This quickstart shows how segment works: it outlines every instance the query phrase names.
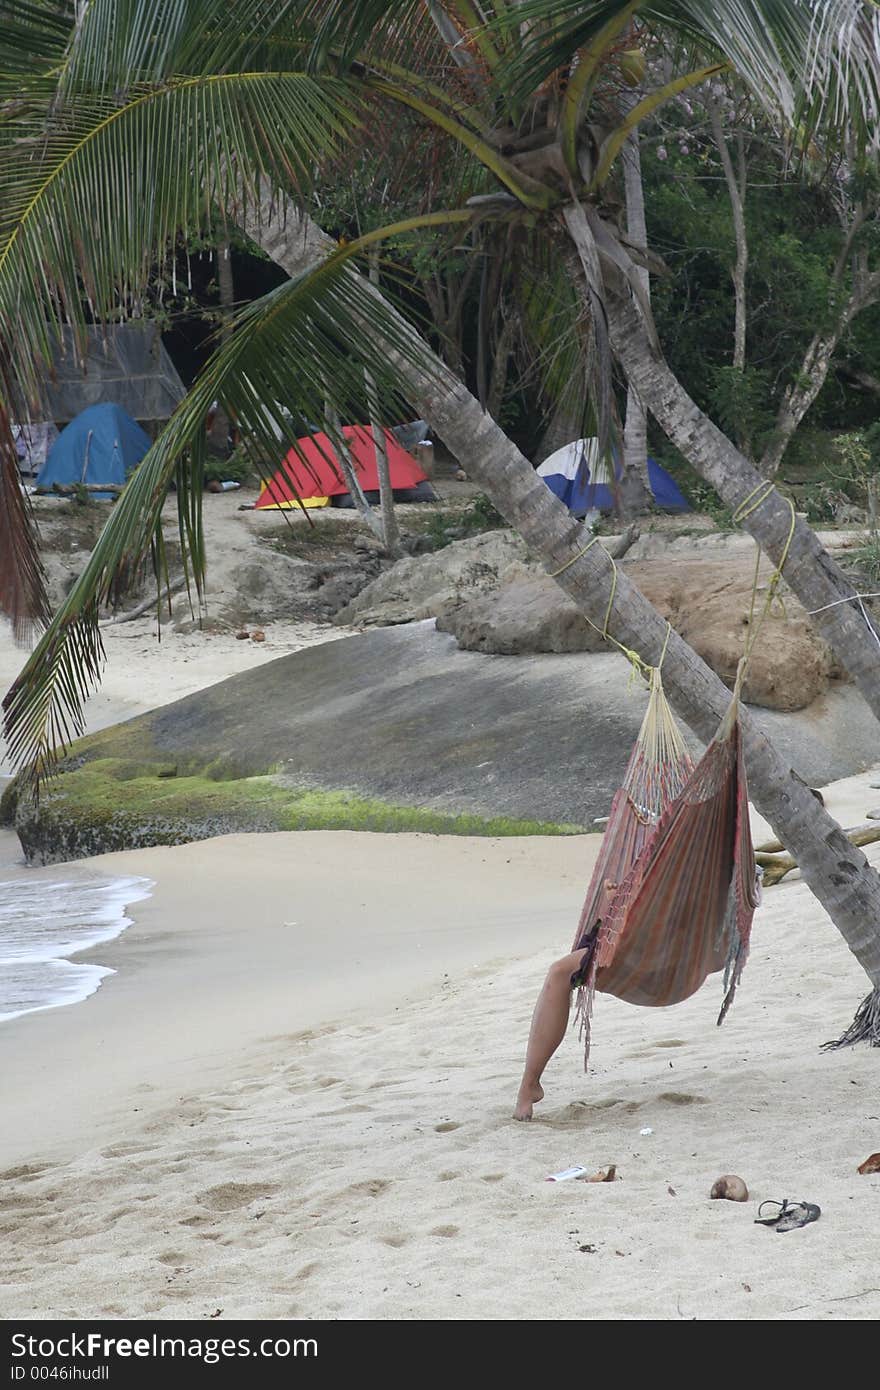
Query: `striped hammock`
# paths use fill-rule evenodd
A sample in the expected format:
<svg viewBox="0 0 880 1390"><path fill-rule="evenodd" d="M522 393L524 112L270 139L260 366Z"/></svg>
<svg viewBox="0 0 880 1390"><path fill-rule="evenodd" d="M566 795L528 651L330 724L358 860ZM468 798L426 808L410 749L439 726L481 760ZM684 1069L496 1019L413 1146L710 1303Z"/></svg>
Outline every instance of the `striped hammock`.
<svg viewBox="0 0 880 1390"><path fill-rule="evenodd" d="M653 670L647 711L621 787L614 800L572 949L589 949L578 976L577 1012L588 1058L592 1001L597 989L636 1005L665 1006L683 1001L695 992L710 974L724 970L724 998L718 1020L724 1020L746 960L752 918L760 896L748 818L748 795L738 715L738 691L702 759L694 766L664 696L659 670Z"/></svg>

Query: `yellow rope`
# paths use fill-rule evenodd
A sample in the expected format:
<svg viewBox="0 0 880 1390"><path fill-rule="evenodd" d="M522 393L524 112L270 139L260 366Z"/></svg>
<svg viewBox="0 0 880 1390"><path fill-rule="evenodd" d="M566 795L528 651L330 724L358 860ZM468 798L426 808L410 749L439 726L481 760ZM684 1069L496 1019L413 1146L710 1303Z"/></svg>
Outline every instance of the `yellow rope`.
<svg viewBox="0 0 880 1390"><path fill-rule="evenodd" d="M749 632L738 668L733 695L733 703L737 702L747 667L759 634L776 598L796 528L796 513L792 499L786 498L791 512L790 529L778 564L770 577L766 599L757 620L755 618L762 551L758 544L748 622ZM584 614L587 622L608 642L615 646L630 661L634 675L638 673L650 681L652 670L659 670L664 660L672 629L667 619L667 630L658 664L654 669L641 658L639 654L620 643L609 633L608 626L616 593L618 572L614 557L606 552L613 571L611 589L603 623L601 628ZM762 480L733 511L732 519L738 525L760 507L776 491L774 482ZM596 535L587 545L554 571L550 572L550 577L557 578L587 553L601 539Z"/></svg>
<svg viewBox="0 0 880 1390"><path fill-rule="evenodd" d="M616 593L618 572L614 557L605 552L613 570L611 589L602 627L594 623L586 614L581 614L594 630L600 633L604 640L615 646L631 663L633 676L640 675L649 681L652 668L636 652L617 641L608 631L608 626ZM563 573L601 540L596 535L590 542L555 571L550 572L550 578L556 578Z"/></svg>
<svg viewBox="0 0 880 1390"><path fill-rule="evenodd" d="M781 557L769 580L765 602L756 622L755 615L762 552L758 544L748 623L749 631L741 661L738 668L734 693L738 693L759 634L777 596L778 587L783 577L783 570L788 558L796 527L796 515L794 503L790 498L782 498L788 503L791 514L789 533L784 545ZM732 513L733 523L740 523L766 501L776 489L774 483L764 480L754 488Z"/></svg>

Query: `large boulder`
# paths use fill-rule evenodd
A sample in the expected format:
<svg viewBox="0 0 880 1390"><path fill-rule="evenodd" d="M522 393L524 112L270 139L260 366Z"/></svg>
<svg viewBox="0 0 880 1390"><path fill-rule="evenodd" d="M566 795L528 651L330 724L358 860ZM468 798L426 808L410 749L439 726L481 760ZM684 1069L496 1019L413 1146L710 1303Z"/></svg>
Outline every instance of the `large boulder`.
<svg viewBox="0 0 880 1390"><path fill-rule="evenodd" d="M606 650L606 645L601 634L583 616L575 604L547 574L518 571L507 575L497 588L468 598L459 595L442 606L437 618L437 629L452 633L461 649L491 654L510 655L545 652L564 653Z"/></svg>
<svg viewBox="0 0 880 1390"><path fill-rule="evenodd" d="M334 621L342 625L360 627L394 625L434 617L451 601L497 588L501 576L514 569L521 573L527 554L524 542L513 531L497 530L456 542L436 552L403 558L363 588L357 596L336 614Z"/></svg>
<svg viewBox="0 0 880 1390"><path fill-rule="evenodd" d="M622 567L657 609L730 687L747 640L754 573L752 549L741 546L721 549L717 555L658 552L654 558L622 561ZM542 652L600 651L605 647L600 635L583 617L576 605L544 571L519 563L476 591L459 588L437 610L439 629L452 633L461 648L492 654L513 655ZM831 652L794 596L786 591L784 601L776 601L765 620L750 659L745 684L745 700L760 707L790 712L805 708L827 689L829 679L841 675ZM764 607L770 568L761 573L756 612Z"/></svg>
<svg viewBox="0 0 880 1390"><path fill-rule="evenodd" d="M35 807L17 782L10 785L0 803L0 824L14 823L28 858L45 862L152 844L172 844L229 832L317 828L501 835L542 834L589 826L607 811L622 776L647 702L644 685L630 680L626 661L616 653L489 657L459 650L452 638L428 622L369 631L282 657L76 743ZM816 786L864 768L876 759L876 722L855 688L837 684L807 712L758 711L759 723L803 779Z"/></svg>
<svg viewBox="0 0 880 1390"><path fill-rule="evenodd" d="M681 557L632 562L624 567L641 590L717 674L731 687L748 638L754 568L750 554L741 558L697 559ZM748 664L743 693L747 703L787 713L805 708L826 691L830 677L841 675L830 649L820 637L800 603L789 591L775 601L762 625ZM760 617L767 595L771 569L767 565L760 575L755 617Z"/></svg>

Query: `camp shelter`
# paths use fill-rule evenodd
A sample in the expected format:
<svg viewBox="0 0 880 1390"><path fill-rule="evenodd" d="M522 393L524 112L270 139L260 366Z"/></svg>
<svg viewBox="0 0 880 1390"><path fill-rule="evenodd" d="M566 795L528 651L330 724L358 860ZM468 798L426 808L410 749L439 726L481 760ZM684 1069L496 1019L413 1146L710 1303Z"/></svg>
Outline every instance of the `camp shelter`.
<svg viewBox="0 0 880 1390"><path fill-rule="evenodd" d="M542 463L537 471L551 489L576 516L584 516L590 511L613 511L615 507L614 490L607 461L600 456L598 440L593 437L574 441L555 452ZM653 459L648 458L648 480L653 502L662 510L672 512L690 511L690 506L669 473ZM615 465L616 477L620 478L622 471L619 461Z"/></svg>
<svg viewBox="0 0 880 1390"><path fill-rule="evenodd" d="M93 488L107 485L116 488L123 486L132 470L146 454L151 442L147 434L119 405L108 403L91 406L81 412L59 435L36 479L37 492L51 492L56 485L69 486L84 484ZM99 499L110 499L117 493L93 491L91 495Z"/></svg>
<svg viewBox="0 0 880 1390"><path fill-rule="evenodd" d="M264 484L256 504L257 509L290 509L302 505L308 508L350 504L350 495L333 443L325 432L299 438L295 449L291 449L274 475ZM391 430L384 430L393 496L398 501L434 500L434 496L425 474L411 454L401 447ZM379 484L372 431L368 425L342 427L352 463L362 488L369 499L378 494Z"/></svg>
<svg viewBox="0 0 880 1390"><path fill-rule="evenodd" d="M62 341L57 344L43 390L42 412L44 420L53 420L60 424L74 420L86 407L106 402L118 404L133 420L147 422L167 420L185 394L185 388L154 323L126 323L90 327L83 344L69 327L62 330Z"/></svg>

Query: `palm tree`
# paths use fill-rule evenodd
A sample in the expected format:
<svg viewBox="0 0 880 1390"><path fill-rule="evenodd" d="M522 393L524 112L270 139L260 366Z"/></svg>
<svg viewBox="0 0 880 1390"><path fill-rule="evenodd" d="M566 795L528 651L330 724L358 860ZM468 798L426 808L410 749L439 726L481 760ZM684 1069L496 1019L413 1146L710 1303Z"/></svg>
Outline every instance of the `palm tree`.
<svg viewBox="0 0 880 1390"><path fill-rule="evenodd" d="M57 5L7 3L13 60L0 78L3 220L0 224L0 369L11 401L35 394L52 339L51 316L111 319L173 234L220 208L293 273L287 283L247 309L128 486L76 587L54 618L6 703L8 737L17 759L39 779L51 763L54 746L80 728L82 701L102 669L97 610L120 563L162 547L161 512L169 481L177 483L182 548L199 586L205 571L199 509L204 410L218 396L264 460L276 454L278 430L292 442L331 397L338 418L361 403L365 369L388 416L406 399L433 427L592 619L647 662L659 660L667 625L576 527L500 429L403 317L353 267L353 259L389 235L416 235L420 227L482 228L484 243L541 249L556 302L575 305L568 341L586 344L600 432L610 439L613 428L610 358L612 350L646 406L778 563L786 554L785 577L819 623L880 714L880 645L866 616L850 610L851 588L805 525L791 527L792 513L683 391L663 359L638 276L639 256L610 218L617 161L633 128L671 95L732 64L760 98L814 132L844 123L848 93L857 95L848 135L867 140L876 110L876 73L869 63L878 14L856 0L664 0L664 4L527 0L523 3L299 0L267 10L261 0L202 0L170 10L164 0L95 0L79 14L73 37L53 21ZM461 208L426 214L327 251L303 216L311 168L330 158L370 105L403 105L453 135L496 183ZM880 879L747 718L745 732L754 795L877 987L880 980ZM705 51L705 61L643 97L623 119L616 119L616 72L654 28ZM703 738L711 735L727 698L723 685L674 633L663 661L665 682L678 711ZM277 408L297 380L297 413L291 425ZM534 331L540 317L527 294L522 312Z"/></svg>

